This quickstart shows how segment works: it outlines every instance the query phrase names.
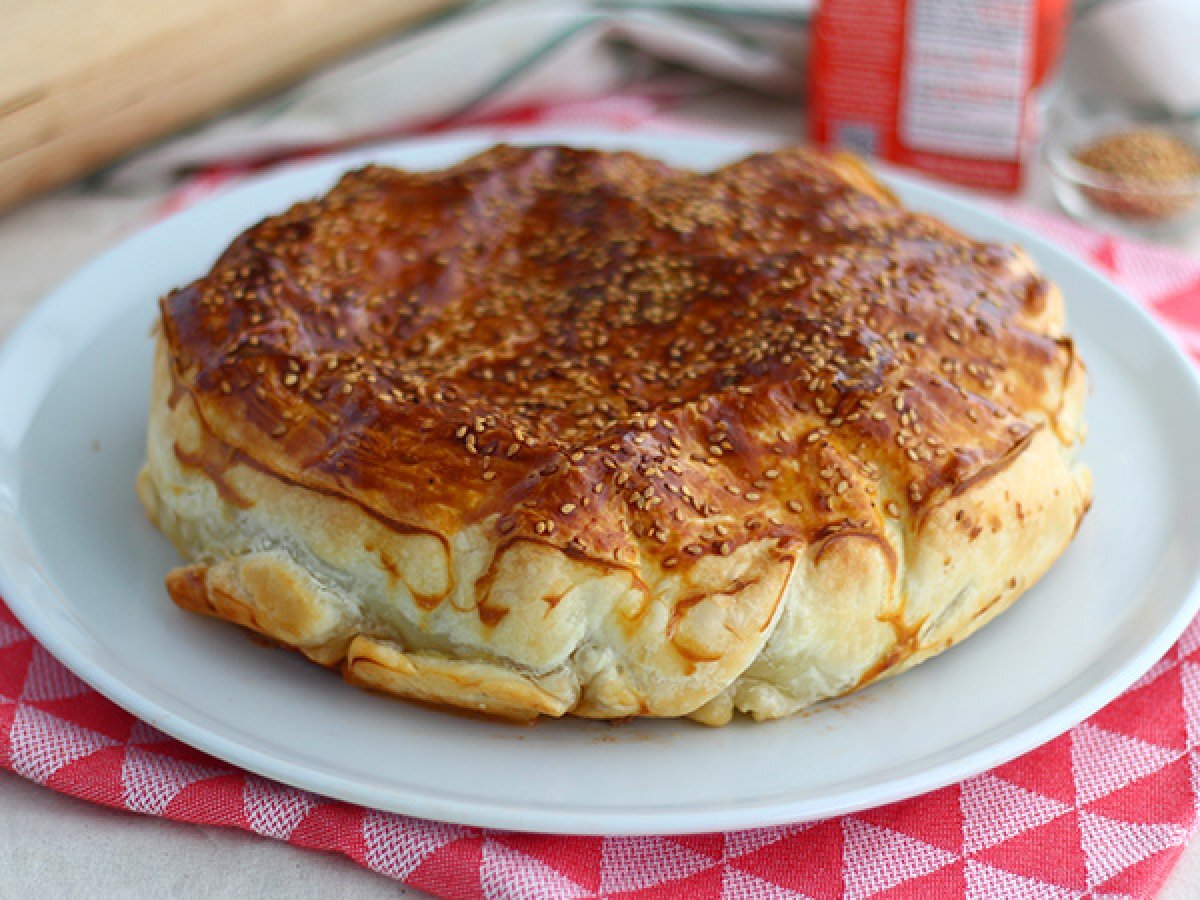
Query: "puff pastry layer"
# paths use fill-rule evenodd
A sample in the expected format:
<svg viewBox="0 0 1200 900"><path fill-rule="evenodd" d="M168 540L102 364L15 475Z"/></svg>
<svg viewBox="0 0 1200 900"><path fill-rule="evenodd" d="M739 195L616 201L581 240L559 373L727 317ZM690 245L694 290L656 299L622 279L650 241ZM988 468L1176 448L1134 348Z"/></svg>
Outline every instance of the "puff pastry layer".
<svg viewBox="0 0 1200 900"><path fill-rule="evenodd" d="M1064 551L1090 501L1090 475L1073 457L1083 434L1084 369L1065 333L1062 298L1018 249L976 242L902 205L852 158L791 149L753 156L710 173L691 173L630 153L498 146L443 172L415 173L372 167L347 174L329 194L261 222L238 237L206 276L162 299L146 460L136 488L150 517L190 562L168 575L167 590L180 607L251 628L372 689L510 718L682 716L721 725L737 712L773 719L901 671L961 640L1012 604Z"/></svg>

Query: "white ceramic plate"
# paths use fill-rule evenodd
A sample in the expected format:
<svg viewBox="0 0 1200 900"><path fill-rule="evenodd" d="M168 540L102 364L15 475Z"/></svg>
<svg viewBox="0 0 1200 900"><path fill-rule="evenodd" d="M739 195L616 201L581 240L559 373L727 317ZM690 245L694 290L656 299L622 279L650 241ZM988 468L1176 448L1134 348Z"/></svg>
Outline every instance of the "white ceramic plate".
<svg viewBox="0 0 1200 900"><path fill-rule="evenodd" d="M674 833L747 827L827 816L919 794L999 764L1061 733L1118 694L1165 652L1197 610L1200 563L1200 390L1189 363L1142 311L1109 282L1037 237L926 187L894 178L903 198L980 237L1022 243L1066 294L1071 324L1094 382L1086 457L1095 474L1095 505L1065 557L1016 606L978 635L913 672L787 721L712 730L686 722L637 722L619 726L568 720L524 728L464 719L368 695L293 654L261 648L232 627L183 613L168 602L161 578L178 560L167 542L142 518L132 484L142 457L151 361L149 330L160 294L201 274L239 230L298 199L322 193L360 154L279 174L195 207L128 240L67 281L29 317L0 354L0 585L13 611L50 651L103 694L159 728L215 756L286 783L365 805L435 819L512 829L580 833ZM750 149L744 142L528 131L522 140L632 147L681 164L709 167ZM443 166L491 142L495 134L415 142L374 152L370 158L412 167Z"/></svg>

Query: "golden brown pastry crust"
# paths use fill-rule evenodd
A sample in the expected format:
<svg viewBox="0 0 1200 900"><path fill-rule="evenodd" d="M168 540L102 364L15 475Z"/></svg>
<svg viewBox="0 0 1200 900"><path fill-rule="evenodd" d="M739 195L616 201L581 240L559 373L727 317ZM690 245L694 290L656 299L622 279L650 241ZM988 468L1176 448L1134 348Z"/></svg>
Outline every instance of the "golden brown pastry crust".
<svg viewBox="0 0 1200 900"><path fill-rule="evenodd" d="M262 222L238 238L207 276L163 299L146 465L137 486L149 514L193 563L171 574L167 588L180 606L238 623L293 647L371 688L501 715L682 716L720 724L736 709L771 719L904 669L971 633L1028 588L1066 547L1091 497L1087 472L1071 460L1083 430L1085 375L1064 328L1061 297L1018 250L970 241L934 219L908 212L855 161L793 149L751 157L710 174L688 173L630 153L498 147L441 173L408 173L374 167L346 175L329 195Z"/></svg>

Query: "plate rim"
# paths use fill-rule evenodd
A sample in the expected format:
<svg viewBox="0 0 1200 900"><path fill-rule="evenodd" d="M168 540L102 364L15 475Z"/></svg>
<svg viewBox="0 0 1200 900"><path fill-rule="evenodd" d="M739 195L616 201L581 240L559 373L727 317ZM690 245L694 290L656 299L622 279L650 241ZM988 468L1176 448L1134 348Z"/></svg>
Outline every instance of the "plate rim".
<svg viewBox="0 0 1200 900"><path fill-rule="evenodd" d="M150 699L90 657L85 646L41 614L10 574L12 548L7 537L0 539L0 590L10 610L35 639L75 675L121 708L182 742L247 771L327 797L411 816L478 827L546 833L592 835L652 835L693 833L769 826L851 813L913 797L979 774L1048 742L1098 711L1126 690L1171 648L1200 609L1200 569L1193 569L1191 585L1164 627L1105 680L1073 692L1074 697L1030 724L966 754L908 775L814 799L771 801L722 807L701 818L691 811L638 810L573 812L556 807L432 797L409 793L401 803L380 804L367 786L244 746ZM501 140L535 143L562 141L582 145L630 144L652 155L654 146L702 139L745 151L780 144L778 137L758 133L708 135L564 128L482 129L462 130L368 147L274 170L196 204L125 237L70 274L28 312L0 347L0 386L8 377L7 360L65 304L73 282L87 279L116 252L171 222L176 226L247 193L284 187L288 177L336 171L362 161L436 145L483 145ZM938 202L1001 226L1037 249L1031 256L1046 254L1100 282L1137 316L1170 358L1196 408L1200 411L1200 375L1173 336L1118 284L1066 250L982 204L872 162L885 179L906 190L935 196ZM3 457L16 448L0 447L0 515L19 527L22 519L10 497L19 478L19 466ZM46 388L57 383L72 353L52 364ZM109 321L132 310L132 302L110 304ZM283 192L279 205L299 198ZM46 401L43 389L33 409ZM47 580L44 587L57 594L57 588ZM0 426L9 414L0 408ZM1039 702L1052 702L1058 692ZM33 547L28 534L19 536Z"/></svg>

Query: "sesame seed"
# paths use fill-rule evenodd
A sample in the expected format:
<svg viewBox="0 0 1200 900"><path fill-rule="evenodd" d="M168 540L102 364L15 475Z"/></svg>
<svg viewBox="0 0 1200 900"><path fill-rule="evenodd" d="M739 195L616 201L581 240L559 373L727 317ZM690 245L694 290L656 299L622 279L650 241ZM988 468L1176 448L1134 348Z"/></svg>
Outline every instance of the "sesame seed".
<svg viewBox="0 0 1200 900"><path fill-rule="evenodd" d="M868 460L883 439L913 464L953 455L964 418L1019 436L1030 428L1021 418L1030 379L1025 362L995 339L1024 298L1026 281L1005 280L1006 254L946 235L899 210L881 219L860 192L835 180L836 191L792 177L792 163L751 161L737 168L737 191L769 199L749 219L729 181L647 166L637 158L557 152L549 169L528 166L527 150L489 152L448 174L399 175L378 166L350 175L324 199L303 203L247 233L245 245L186 297L213 336L235 321L238 331L210 360L179 352L177 374L258 399L248 414L272 432L296 422L297 435L328 443L337 471L354 473L357 453L379 458L384 482L402 484L406 503L440 502L444 481L425 482L426 464L453 452L455 465L478 455L483 483L500 477L487 465L524 453L528 462L511 472L521 524L544 536L573 511L598 512L584 524L665 543L667 531L720 553L741 539L729 530L761 526L770 508L744 507L759 519L714 523L726 495L785 505L792 516L829 511L851 487L877 498L885 471ZM528 201L560 188L565 211L590 211L529 227L522 213ZM821 467L816 494L772 489L794 464L804 480ZM434 298L441 277L456 285L452 316ZM434 189L408 204L394 202L413 179ZM597 535L591 553L618 556L609 535ZM612 216L603 202L617 191L622 215ZM904 261L888 259L885 247L904 245ZM653 253L644 244L643 225L656 229ZM900 488L919 503L923 489L916 483ZM387 278L374 270L380 253L387 253ZM295 394L269 390L276 376ZM800 464L796 445L815 454Z"/></svg>

